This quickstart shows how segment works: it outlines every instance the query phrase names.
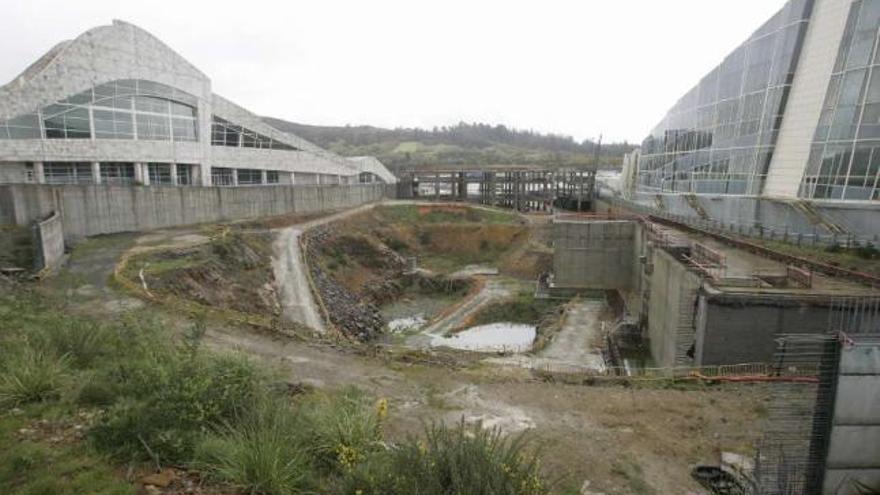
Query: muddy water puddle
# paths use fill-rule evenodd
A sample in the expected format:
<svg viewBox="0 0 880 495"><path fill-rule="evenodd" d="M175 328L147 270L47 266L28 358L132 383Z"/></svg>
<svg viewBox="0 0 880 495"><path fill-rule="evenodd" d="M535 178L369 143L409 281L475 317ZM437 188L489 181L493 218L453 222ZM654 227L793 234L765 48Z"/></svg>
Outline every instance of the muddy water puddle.
<svg viewBox="0 0 880 495"><path fill-rule="evenodd" d="M510 352L517 353L530 351L536 336L536 329L534 325L507 323L492 323L492 324L477 326L449 336L434 336L431 342L431 347L448 347L456 349L483 352Z"/></svg>
<svg viewBox="0 0 880 495"><path fill-rule="evenodd" d="M405 298L387 305L381 308L381 314L388 323L388 331L392 334L410 333L422 329L429 321L451 305L455 303L456 299L452 297L444 297L418 296Z"/></svg>

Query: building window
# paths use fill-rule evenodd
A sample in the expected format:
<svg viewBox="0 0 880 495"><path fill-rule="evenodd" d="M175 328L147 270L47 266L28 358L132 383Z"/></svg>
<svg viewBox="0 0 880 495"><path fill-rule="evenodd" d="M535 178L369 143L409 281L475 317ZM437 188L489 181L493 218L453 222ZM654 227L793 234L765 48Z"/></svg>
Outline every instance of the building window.
<svg viewBox="0 0 880 495"><path fill-rule="evenodd" d="M45 162L43 166L45 182L49 184L88 184L93 183L91 163L85 162Z"/></svg>
<svg viewBox="0 0 880 495"><path fill-rule="evenodd" d="M241 138L242 128L241 126L237 126L217 117L213 117L212 126L212 145L217 146L239 147Z"/></svg>
<svg viewBox="0 0 880 495"><path fill-rule="evenodd" d="M211 170L211 184L214 186L234 186L235 184L234 170L230 168L212 167Z"/></svg>
<svg viewBox="0 0 880 495"><path fill-rule="evenodd" d="M880 193L880 145L877 141L880 136L880 53L876 53L875 43L880 30L880 0L852 2L833 73L830 78L823 107L814 137L812 149L798 195L805 198L842 200L877 200Z"/></svg>
<svg viewBox="0 0 880 495"><path fill-rule="evenodd" d="M238 169L237 172L238 185L262 185L262 171L254 169Z"/></svg>
<svg viewBox="0 0 880 495"><path fill-rule="evenodd" d="M280 182L279 171L273 170L268 170L270 171L266 171L266 183L269 184L277 184Z"/></svg>
<svg viewBox="0 0 880 495"><path fill-rule="evenodd" d="M137 129L137 138L140 140L170 140L171 132L167 116L146 114L139 113L136 117Z"/></svg>
<svg viewBox="0 0 880 495"><path fill-rule="evenodd" d="M212 145L219 146L239 147L280 150L298 151L298 149L290 145L285 144L271 138L218 117L214 116L212 120Z"/></svg>
<svg viewBox="0 0 880 495"><path fill-rule="evenodd" d="M43 109L43 121L47 138L74 139L87 139L91 138L89 110L86 108L63 104L50 105Z"/></svg>
<svg viewBox="0 0 880 495"><path fill-rule="evenodd" d="M148 171L149 183L152 185L172 185L171 166L170 164L156 163L150 163L147 165Z"/></svg>
<svg viewBox="0 0 880 495"><path fill-rule="evenodd" d="M0 139L10 136L28 136L39 139L39 119L42 119L46 139L87 139L93 137L92 128L96 139L132 139L190 141L198 141L197 99L193 96L165 85L143 80L121 80L106 83L42 108L38 115L28 115L0 123Z"/></svg>
<svg viewBox="0 0 880 495"><path fill-rule="evenodd" d="M186 186L193 185L193 166L188 164L177 164L176 168L177 180L177 185L182 186Z"/></svg>
<svg viewBox="0 0 880 495"><path fill-rule="evenodd" d="M93 118L95 137L99 139L134 139L134 132L133 113L119 110L113 110L93 109Z"/></svg>
<svg viewBox="0 0 880 495"><path fill-rule="evenodd" d="M101 183L109 185L130 185L134 183L135 174L133 163L117 162L101 162L100 167Z"/></svg>
<svg viewBox="0 0 880 495"><path fill-rule="evenodd" d="M7 120L0 120L0 140L9 139L41 139L41 133L38 114L28 114Z"/></svg>

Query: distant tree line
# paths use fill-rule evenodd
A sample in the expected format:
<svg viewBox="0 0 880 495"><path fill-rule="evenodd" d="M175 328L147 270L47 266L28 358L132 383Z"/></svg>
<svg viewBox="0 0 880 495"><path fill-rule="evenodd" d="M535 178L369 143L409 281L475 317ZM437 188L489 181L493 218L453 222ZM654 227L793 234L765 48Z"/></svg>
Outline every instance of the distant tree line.
<svg viewBox="0 0 880 495"><path fill-rule="evenodd" d="M551 166L579 166L593 164L597 143L592 140L576 141L572 136L518 129L499 124L471 123L461 122L453 126L435 127L431 129L403 128L388 129L369 126L351 126L337 127L304 125L266 117L268 123L282 130L293 133L318 145L344 155L368 154L376 156L388 165L397 168L411 166L445 164L537 164ZM636 147L626 142L602 143L599 154L601 164L619 164L620 157ZM419 143L419 148L402 150L397 147L402 143Z"/></svg>

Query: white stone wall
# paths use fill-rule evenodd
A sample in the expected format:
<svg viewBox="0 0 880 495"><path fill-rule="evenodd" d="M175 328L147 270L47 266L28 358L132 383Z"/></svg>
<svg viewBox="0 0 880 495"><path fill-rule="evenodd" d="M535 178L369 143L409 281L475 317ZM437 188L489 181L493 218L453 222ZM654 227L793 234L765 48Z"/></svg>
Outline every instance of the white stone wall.
<svg viewBox="0 0 880 495"><path fill-rule="evenodd" d="M852 1L848 0L816 0L811 20L809 24L776 146L763 192L765 196L777 198L796 198L808 162L811 146L816 129Z"/></svg>

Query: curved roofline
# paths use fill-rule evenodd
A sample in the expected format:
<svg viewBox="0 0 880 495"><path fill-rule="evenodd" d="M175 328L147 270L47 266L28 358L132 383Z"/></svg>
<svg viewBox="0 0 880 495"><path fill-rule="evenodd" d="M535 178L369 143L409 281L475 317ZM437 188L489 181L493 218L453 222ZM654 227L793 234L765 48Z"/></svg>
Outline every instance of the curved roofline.
<svg viewBox="0 0 880 495"><path fill-rule="evenodd" d="M0 87L15 85L23 85L37 78L51 68L55 63L64 58L64 54L91 35L101 30L121 28L133 29L147 36L175 55L195 72L204 78L209 79L207 75L164 42L150 32L132 23L113 18L112 23L91 28L71 40L66 40L58 43L54 46L7 84Z"/></svg>

